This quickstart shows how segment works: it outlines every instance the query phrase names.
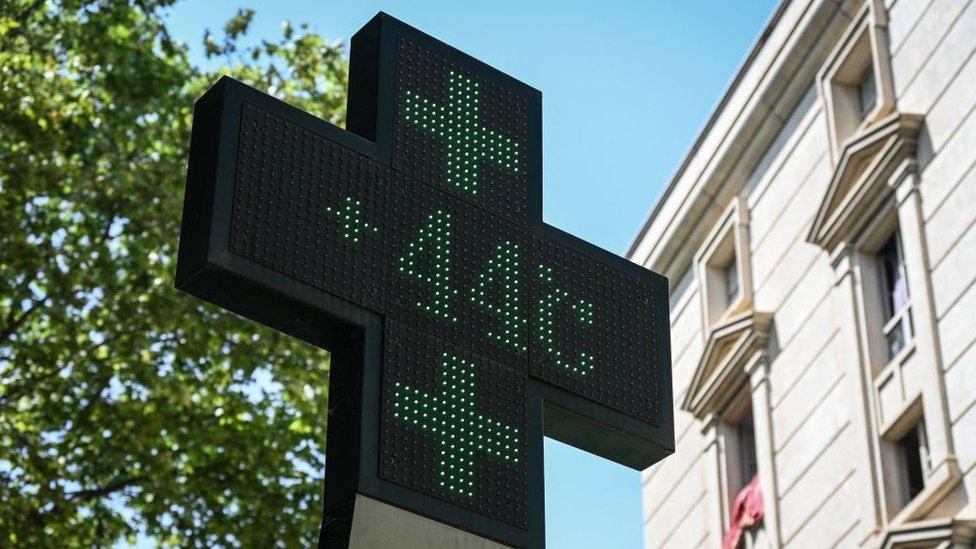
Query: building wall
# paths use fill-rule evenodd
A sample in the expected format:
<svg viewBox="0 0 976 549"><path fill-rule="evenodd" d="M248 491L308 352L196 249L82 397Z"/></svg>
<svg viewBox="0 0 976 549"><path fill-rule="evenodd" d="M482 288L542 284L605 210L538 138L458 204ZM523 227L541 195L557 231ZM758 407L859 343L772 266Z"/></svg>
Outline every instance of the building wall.
<svg viewBox="0 0 976 549"><path fill-rule="evenodd" d="M833 173L824 101L819 95L785 119L785 129L753 157L777 146L774 156L733 193L743 197L748 208L751 273L755 309L773 313L773 324L767 349L770 435L776 494L764 494L767 512L775 508L779 531L768 544L786 547L872 547L884 544L888 517L878 517L871 460L867 459L873 438L860 368L859 340L846 309L851 301L827 252L807 238ZM962 480L925 518L976 519L976 331L971 320L976 317L976 0L886 0L888 46L898 111L925 115L918 155L918 182L937 336L952 443ZM643 473L645 541L646 547L720 547L723 531L714 480L716 461L709 452L706 422L679 408L675 412L676 453ZM694 277L686 289L673 296L671 317L675 406L684 399L706 345L699 281ZM677 212L695 191L689 184L666 196L641 236L647 240L667 233L664 228L679 221ZM703 177L720 136L705 135L701 147L692 152L683 179ZM634 251L631 257L653 268L670 270L674 286L692 254L671 253L671 264L657 263L653 249L646 257ZM758 86L761 78L792 79L789 63L783 62L777 73L755 75L748 64L737 86ZM759 44L759 57L772 55L788 38ZM779 25L798 25L796 17L774 21L774 33L787 34ZM729 201L720 194L711 208L720 212ZM633 249L643 252L653 245L638 240Z"/></svg>
<svg viewBox="0 0 976 549"><path fill-rule="evenodd" d="M896 59L896 78L906 103L919 112L925 112L931 147L931 159L927 159L922 174L921 190L936 313L939 329L949 417L965 490L962 497L971 503L976 497L976 342L976 331L967 328L976 313L976 2L934 2L919 22L922 34L910 33ZM929 54L918 62L915 48Z"/></svg>

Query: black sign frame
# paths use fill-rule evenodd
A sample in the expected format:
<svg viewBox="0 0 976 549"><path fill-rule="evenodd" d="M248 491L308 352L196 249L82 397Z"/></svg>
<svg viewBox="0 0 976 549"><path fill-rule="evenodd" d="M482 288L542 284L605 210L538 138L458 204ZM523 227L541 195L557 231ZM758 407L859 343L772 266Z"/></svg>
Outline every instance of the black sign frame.
<svg viewBox="0 0 976 549"><path fill-rule="evenodd" d="M348 130L342 129L232 79L222 77L195 105L176 283L177 288L331 352L326 489L320 547L346 547L356 494L368 496L511 546L544 548L543 436L526 436L528 476L528 525L524 530L389 481L378 475L382 353L386 319L378 313L312 287L230 251L230 243L242 105L248 103L380 163L391 166L394 97L395 45L402 37L506 83L542 95L531 88L382 12L353 37L348 112ZM542 222L541 153L541 100L532 104L529 146L537 148L530 155L529 229L569 249L651 284L662 299L652 311L657 349L658 418L656 426L529 375L527 387L527 434L543 434L635 469L642 469L674 452L667 291L665 278Z"/></svg>

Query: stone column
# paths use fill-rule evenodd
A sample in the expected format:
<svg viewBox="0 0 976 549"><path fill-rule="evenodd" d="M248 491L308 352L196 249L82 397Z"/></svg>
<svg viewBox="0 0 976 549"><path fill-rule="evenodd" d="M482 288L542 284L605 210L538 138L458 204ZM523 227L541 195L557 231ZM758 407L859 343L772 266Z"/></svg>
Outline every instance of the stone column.
<svg viewBox="0 0 976 549"><path fill-rule="evenodd" d="M701 428L704 442L702 461L708 497L708 503L711 510L707 523L710 531L710 536L716 541L709 546L720 546L723 534L728 526L729 505L726 497L725 480L723 473L725 469L725 460L720 433L721 423L720 419L714 415L709 415L705 419Z"/></svg>
<svg viewBox="0 0 976 549"><path fill-rule="evenodd" d="M884 489L880 480L882 476L877 436L875 426L873 377L866 350L862 345L860 334L862 322L859 294L857 288L854 247L849 242L842 242L831 252L831 262L836 276L832 296L833 313L839 333L833 347L835 360L844 369L850 393L850 407L848 411L851 423L852 435L857 453L849 458L858 467L855 476L871 493L869 508L865 510L860 526L863 538L874 534L884 522Z"/></svg>
<svg viewBox="0 0 976 549"><path fill-rule="evenodd" d="M942 358L930 276L927 244L918 183L917 165L914 159L906 159L888 182L895 191L899 228L901 237L913 324L916 360L920 360L922 376L916 382L921 391L931 469L926 484L931 486L959 476L950 428L942 365Z"/></svg>
<svg viewBox="0 0 976 549"><path fill-rule="evenodd" d="M771 393L768 373L769 365L764 352L760 351L748 366L746 372L749 376L751 392L751 403L755 436L757 463L764 503L764 517L763 522L770 548L777 548L781 546L782 535L779 528L779 505L777 475L774 456L775 448L773 439Z"/></svg>

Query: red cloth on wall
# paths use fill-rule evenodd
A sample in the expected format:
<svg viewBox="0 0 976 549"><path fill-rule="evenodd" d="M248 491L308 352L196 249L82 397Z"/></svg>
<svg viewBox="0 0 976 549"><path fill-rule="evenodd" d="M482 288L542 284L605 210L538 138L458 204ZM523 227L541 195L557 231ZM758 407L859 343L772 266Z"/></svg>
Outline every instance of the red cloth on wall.
<svg viewBox="0 0 976 549"><path fill-rule="evenodd" d="M743 531L760 522L764 514L764 502L759 483L759 476L757 473L753 478L735 497L730 516L730 527L723 539L722 549L736 549L739 545Z"/></svg>

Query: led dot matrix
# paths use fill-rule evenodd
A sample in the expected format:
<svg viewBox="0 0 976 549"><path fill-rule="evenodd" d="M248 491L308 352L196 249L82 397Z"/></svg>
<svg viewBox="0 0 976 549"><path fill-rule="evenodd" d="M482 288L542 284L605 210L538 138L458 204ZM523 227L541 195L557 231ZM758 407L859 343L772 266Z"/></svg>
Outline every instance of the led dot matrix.
<svg viewBox="0 0 976 549"><path fill-rule="evenodd" d="M475 377L475 364L445 352L441 357L438 394L433 395L398 382L394 383L393 397L394 417L434 436L438 442L437 468L438 472L438 488L458 497L471 498L475 495L474 460L476 454L483 454L505 462L518 463L519 433L517 428L485 416L476 406Z"/></svg>
<svg viewBox="0 0 976 549"><path fill-rule="evenodd" d="M514 173L519 172L519 143L481 124L479 117L479 83L455 71L450 71L447 103L439 104L410 90L405 90L405 120L440 138L446 145L446 156L444 164L445 185L473 194L477 194L479 163L490 162Z"/></svg>
<svg viewBox="0 0 976 549"><path fill-rule="evenodd" d="M450 299L458 293L451 283L451 253L452 231L451 214L439 210L427 216L425 225L421 228L416 239L409 244L404 255L399 258L399 272L426 283L432 289L432 298L427 301L417 301L416 306L434 316L454 322L458 319L450 313ZM425 256L430 268L423 268L422 263Z"/></svg>
<svg viewBox="0 0 976 549"><path fill-rule="evenodd" d="M584 376L592 371L594 367L594 356L585 352L580 352L576 362L564 356L562 351L554 346L554 321L559 304L571 302L570 307L573 312L575 320L585 325L592 325L594 321L593 304L581 299L574 301L570 299L568 292L557 287L552 287L552 268L541 264L538 267L538 277L541 284L549 287L538 304L538 339L545 349L548 356L560 368L577 375Z"/></svg>
<svg viewBox="0 0 976 549"><path fill-rule="evenodd" d="M523 291L520 287L521 264L518 244L509 240L497 246L494 255L488 260L486 268L479 276L477 283L471 290L470 300L472 304L485 309L502 322L501 330L488 331L487 336L497 342L520 352L527 349L525 339L526 320L521 310L522 295ZM496 289L496 295L490 295L492 287Z"/></svg>
<svg viewBox="0 0 976 549"><path fill-rule="evenodd" d="M361 234L373 232L378 232L378 228L365 221L362 214L362 205L361 201L347 196L344 201L342 209L326 206L326 212L336 217L341 225L340 229L344 239L354 242L358 242Z"/></svg>
<svg viewBox="0 0 976 549"><path fill-rule="evenodd" d="M666 280L544 223L541 214L541 93L381 13L354 38L347 131L231 79L222 79L196 105L177 277L178 288L334 352L333 397L350 406L336 407L329 433L331 484L327 494L325 527L345 524L346 502L359 493L516 547L541 548L541 439L551 426L554 438L636 469L648 466L673 449Z"/></svg>

